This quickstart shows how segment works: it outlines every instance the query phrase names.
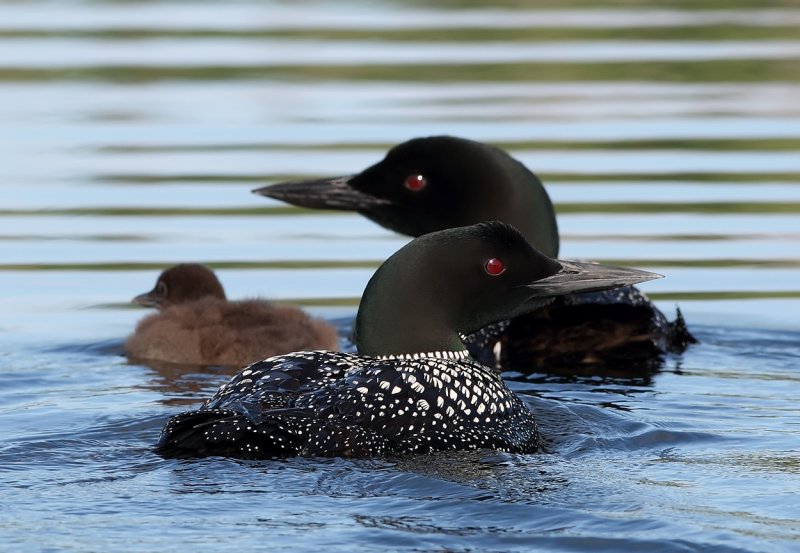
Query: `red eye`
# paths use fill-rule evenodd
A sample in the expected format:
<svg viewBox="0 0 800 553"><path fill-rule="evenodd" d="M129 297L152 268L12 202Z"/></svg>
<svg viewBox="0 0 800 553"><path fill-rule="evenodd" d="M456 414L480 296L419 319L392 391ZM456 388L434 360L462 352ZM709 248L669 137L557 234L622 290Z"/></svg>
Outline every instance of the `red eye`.
<svg viewBox="0 0 800 553"><path fill-rule="evenodd" d="M414 174L407 177L404 184L406 188L412 191L416 192L421 190L427 186L427 181L423 175L419 174Z"/></svg>
<svg viewBox="0 0 800 553"><path fill-rule="evenodd" d="M486 273L492 276L498 276L505 271L505 267L504 263L500 260L496 258L492 258L485 262L484 266Z"/></svg>

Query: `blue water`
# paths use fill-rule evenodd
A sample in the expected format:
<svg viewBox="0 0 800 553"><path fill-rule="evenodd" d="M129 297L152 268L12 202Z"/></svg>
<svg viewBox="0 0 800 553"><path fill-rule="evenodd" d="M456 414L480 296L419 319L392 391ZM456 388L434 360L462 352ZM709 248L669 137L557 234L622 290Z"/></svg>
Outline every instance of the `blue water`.
<svg viewBox="0 0 800 553"><path fill-rule="evenodd" d="M0 541L3 551L321 551L621 551L800 551L800 218L800 12L793 4L737 2L719 11L709 0L652 8L645 2L568 1L552 12L539 2L504 2L487 9L456 1L434 9L418 3L146 2L6 2L0 10ZM489 451L377 460L295 459L280 461L164 460L150 452L167 417L198 404L228 378L222 369L128 364L121 343L145 312L127 302L152 287L160 268L185 260L214 265L231 298L261 296L297 303L338 325L344 341L363 286L381 261L407 241L355 215L301 211L250 194L251 189L280 179L352 173L380 159L389 146L416 136L447 133L500 144L542 176L559 212L563 256L631 265L667 275L642 287L667 314L678 304L701 343L649 373L503 374L537 415L548 450L540 455L512 456Z"/></svg>

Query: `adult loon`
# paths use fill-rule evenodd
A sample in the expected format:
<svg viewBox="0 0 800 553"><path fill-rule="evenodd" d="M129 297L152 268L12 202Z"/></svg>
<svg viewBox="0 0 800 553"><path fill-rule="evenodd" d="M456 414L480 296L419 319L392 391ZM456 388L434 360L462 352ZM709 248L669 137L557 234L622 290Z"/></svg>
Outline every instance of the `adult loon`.
<svg viewBox="0 0 800 553"><path fill-rule="evenodd" d="M245 458L264 458L294 456L374 456L442 450L488 448L517 453L536 452L540 445L534 415L493 369L469 358L458 333L471 332L495 321L534 309L562 294L615 287L654 279L660 275L636 270L554 260L535 250L518 231L505 223L491 222L431 233L410 242L384 262L367 284L357 313L355 334L358 354L321 351L291 353L256 362L238 373L198 410L173 416L164 428L155 450L163 455L183 457L218 455Z"/></svg>
<svg viewBox="0 0 800 553"><path fill-rule="evenodd" d="M502 220L518 228L530 243L549 256L558 256L559 240L554 208L540 180L521 163L501 149L482 143L450 136L415 138L393 147L383 160L355 175L315 180L273 184L253 191L259 194L304 207L356 211L390 230L412 236L488 220ZM474 354L488 362L497 362L500 367L521 370L573 366L581 364L603 367L650 367L661 362L664 352L681 352L695 340L688 331L679 310L673 324L636 288L630 287L608 293L564 296L546 308L475 334L468 339ZM500 354L496 360L491 352L499 336Z"/></svg>
<svg viewBox="0 0 800 553"><path fill-rule="evenodd" d="M174 266L162 272L152 290L135 298L133 302L160 309L158 313L146 317L139 322L134 333L126 340L125 351L130 359L136 361L164 361L175 363L197 365L216 365L238 368L269 356L305 349L339 349L336 328L321 320L313 318L295 306L274 303L259 299L228 301L222 286L213 271L204 265L186 263Z"/></svg>

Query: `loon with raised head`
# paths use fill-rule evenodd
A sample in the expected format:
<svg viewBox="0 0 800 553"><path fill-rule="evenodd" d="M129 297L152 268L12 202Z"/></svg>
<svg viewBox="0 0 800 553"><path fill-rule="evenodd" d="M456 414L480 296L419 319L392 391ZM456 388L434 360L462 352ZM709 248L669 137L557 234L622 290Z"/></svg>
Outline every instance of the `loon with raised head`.
<svg viewBox="0 0 800 553"><path fill-rule="evenodd" d="M539 436L533 414L493 369L471 359L458 335L476 330L493 322L540 307L560 294L611 288L658 278L655 274L636 270L554 260L534 249L516 229L504 223L492 222L431 233L410 242L384 262L367 284L357 313L355 334L358 354L319 351L291 353L256 362L238 373L198 410L172 416L163 430L156 449L161 455L184 457L218 455L245 458L266 458L292 456L375 456L406 453L427 453L439 450L490 448L508 452L527 453L539 450Z"/></svg>
<svg viewBox="0 0 800 553"><path fill-rule="evenodd" d="M133 299L134 303L156 308L160 311L139 321L135 331L125 342L125 352L132 361L163 361L174 363L197 365L215 365L238 368L269 356L305 349L338 349L338 336L335 328L324 321L313 318L295 306L275 303L260 299L228 301L223 288L213 271L202 264L184 263L169 268L162 272L152 290Z"/></svg>
<svg viewBox="0 0 800 553"><path fill-rule="evenodd" d="M558 255L559 237L553 205L540 180L521 163L502 150L487 144L450 136L435 136L410 140L391 148L383 160L355 175L275 184L253 191L259 194L304 207L356 211L390 230L412 236L488 220L501 220L518 228L530 243L546 254L554 257ZM629 287L614 292L565 296L543 309L484 330L468 338L473 355L504 368L527 369L574 366L580 364L608 367L650 365L660 362L665 352L680 352L696 341L687 329L680 313L672 324L637 288ZM500 355L495 359L492 349L500 349Z"/></svg>

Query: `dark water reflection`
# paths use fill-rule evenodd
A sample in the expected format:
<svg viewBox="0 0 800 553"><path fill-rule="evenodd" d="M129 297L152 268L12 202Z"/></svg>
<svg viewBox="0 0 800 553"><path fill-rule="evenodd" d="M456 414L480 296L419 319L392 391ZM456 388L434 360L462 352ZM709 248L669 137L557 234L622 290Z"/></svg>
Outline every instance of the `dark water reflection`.
<svg viewBox="0 0 800 553"><path fill-rule="evenodd" d="M532 550L787 551L800 539L797 390L800 385L800 225L800 11L789 1L674 2L655 8L647 1L564 0L555 9L543 3L501 0L488 7L482 2L343 4L265 2L11 2L0 9L0 488L0 533L5 551L175 551L217 549L296 551L528 551ZM667 313L678 303L702 344L647 371L506 372L504 377L537 413L547 452L526 457L477 452L382 460L302 459L268 462L163 460L149 451L168 415L198 403L227 378L226 370L126 362L121 342L144 312L126 305L166 265L185 260L212 264L233 297L262 296L296 302L338 324L344 347L361 290L376 266L406 241L355 215L306 212L253 196L249 190L273 181L353 172L378 160L389 146L415 136L448 133L499 144L540 174L557 206L564 256L632 265L668 275L644 288Z"/></svg>

